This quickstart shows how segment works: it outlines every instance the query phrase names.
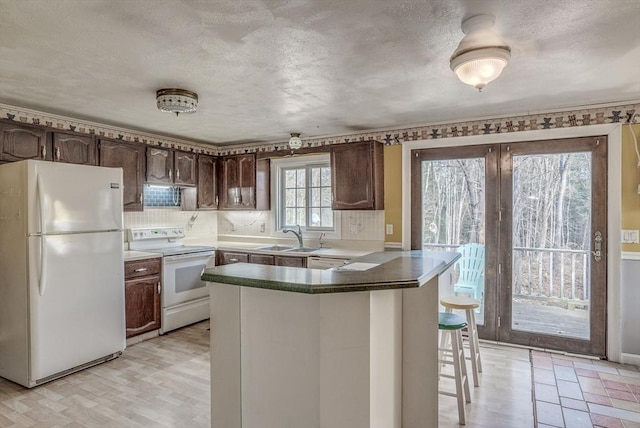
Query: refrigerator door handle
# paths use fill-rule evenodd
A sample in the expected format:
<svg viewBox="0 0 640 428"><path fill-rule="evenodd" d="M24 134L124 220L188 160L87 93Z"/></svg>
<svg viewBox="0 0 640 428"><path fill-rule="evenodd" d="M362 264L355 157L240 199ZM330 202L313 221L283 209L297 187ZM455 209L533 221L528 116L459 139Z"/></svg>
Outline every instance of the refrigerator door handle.
<svg viewBox="0 0 640 428"><path fill-rule="evenodd" d="M44 196L43 185L41 176L38 175L36 185L37 183L38 205L38 211L40 222L40 233L46 234L46 229L44 210Z"/></svg>
<svg viewBox="0 0 640 428"><path fill-rule="evenodd" d="M46 285L45 281L47 264L46 265L47 255L46 237L45 233L44 196L42 181L41 176L37 176L37 187L40 222L40 231L42 234L40 237L41 241L40 262L39 291L40 296L44 295Z"/></svg>
<svg viewBox="0 0 640 428"><path fill-rule="evenodd" d="M47 256L46 235L40 236L41 241L41 245L40 258L41 256L40 265L39 290L39 295L43 296L45 292L46 284L45 280L46 276L47 264L46 259L47 261Z"/></svg>

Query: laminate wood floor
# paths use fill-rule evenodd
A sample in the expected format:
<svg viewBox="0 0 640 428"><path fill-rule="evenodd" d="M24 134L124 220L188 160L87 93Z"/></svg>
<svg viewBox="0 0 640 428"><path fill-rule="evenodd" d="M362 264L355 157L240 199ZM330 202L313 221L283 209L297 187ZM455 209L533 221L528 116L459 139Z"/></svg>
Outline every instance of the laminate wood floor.
<svg viewBox="0 0 640 428"><path fill-rule="evenodd" d="M34 388L28 389L0 378L0 427L118 427L172 427L189 428L210 427L209 348L209 323L206 321L130 347L119 358Z"/></svg>

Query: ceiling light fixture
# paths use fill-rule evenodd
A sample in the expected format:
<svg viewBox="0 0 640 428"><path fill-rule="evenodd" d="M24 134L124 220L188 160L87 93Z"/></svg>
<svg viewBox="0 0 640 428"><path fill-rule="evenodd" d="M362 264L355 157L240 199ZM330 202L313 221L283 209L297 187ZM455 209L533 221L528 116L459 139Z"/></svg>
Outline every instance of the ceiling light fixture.
<svg viewBox="0 0 640 428"><path fill-rule="evenodd" d="M462 22L462 30L465 35L454 52L450 59L450 67L462 82L475 87L480 91L489 83L494 80L500 75L510 59L511 49L493 29L495 18L490 15L482 14L469 17Z"/></svg>
<svg viewBox="0 0 640 428"><path fill-rule="evenodd" d="M299 136L300 136L300 133L290 133L291 137L288 142L291 149L299 149L302 145L302 141Z"/></svg>
<svg viewBox="0 0 640 428"><path fill-rule="evenodd" d="M181 113L192 113L196 111L198 103L198 95L194 92L182 89L170 88L158 90L156 94L157 107L160 111L174 113L178 116Z"/></svg>

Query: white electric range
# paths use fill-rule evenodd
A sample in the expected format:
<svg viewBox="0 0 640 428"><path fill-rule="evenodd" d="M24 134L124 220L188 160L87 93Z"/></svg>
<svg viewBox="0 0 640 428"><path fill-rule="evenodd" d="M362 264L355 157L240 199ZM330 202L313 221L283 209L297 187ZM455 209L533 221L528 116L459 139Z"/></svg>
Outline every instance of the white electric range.
<svg viewBox="0 0 640 428"><path fill-rule="evenodd" d="M209 318L210 314L208 286L200 278L203 270L207 267L211 267L215 265L214 247L204 246L184 245L183 240L185 236L183 227L159 227L155 228L134 228L128 230L129 250L156 252L162 255L163 266L162 271L161 304L161 323L160 334Z"/></svg>

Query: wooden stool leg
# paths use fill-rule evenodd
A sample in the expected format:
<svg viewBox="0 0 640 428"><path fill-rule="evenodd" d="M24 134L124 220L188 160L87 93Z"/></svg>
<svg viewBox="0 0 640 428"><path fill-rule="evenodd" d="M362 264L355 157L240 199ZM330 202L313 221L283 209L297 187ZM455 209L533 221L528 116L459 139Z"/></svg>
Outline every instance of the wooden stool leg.
<svg viewBox="0 0 640 428"><path fill-rule="evenodd" d="M459 341L460 356L461 366L461 373L462 377L461 378L463 383L464 391L464 396L467 403L471 403L471 398L468 377L467 369L466 364L466 359L464 354L464 350L462 336L462 331L457 329L457 338Z"/></svg>
<svg viewBox="0 0 640 428"><path fill-rule="evenodd" d="M471 315L473 318L472 320L474 328L474 337L475 347L477 354L477 364L478 372L482 374L482 366L480 350L479 343L478 332L476 323L475 318L475 313L476 312L472 311Z"/></svg>
<svg viewBox="0 0 640 428"><path fill-rule="evenodd" d="M447 349L447 341L451 336L451 335L450 331L446 330L441 330L440 333L440 340L439 353L438 360L439 358L438 371L438 377L440 377L441 372L444 365L441 361L445 360L444 359L444 350Z"/></svg>
<svg viewBox="0 0 640 428"><path fill-rule="evenodd" d="M481 371L481 367L478 366L479 358L479 351L477 339L477 327L475 323L474 309L467 309L466 311L468 335L470 352L470 359L471 361L473 378L475 387L479 387L479 381L478 372Z"/></svg>
<svg viewBox="0 0 640 428"><path fill-rule="evenodd" d="M452 331L452 338L451 342L452 344L453 358L454 376L459 417L459 425L466 425L465 406L465 398L463 391L463 382L467 382L461 377L463 376L462 367L467 365L466 364L463 358L461 362L461 334L460 330ZM467 383L467 390L468 388L468 381Z"/></svg>

